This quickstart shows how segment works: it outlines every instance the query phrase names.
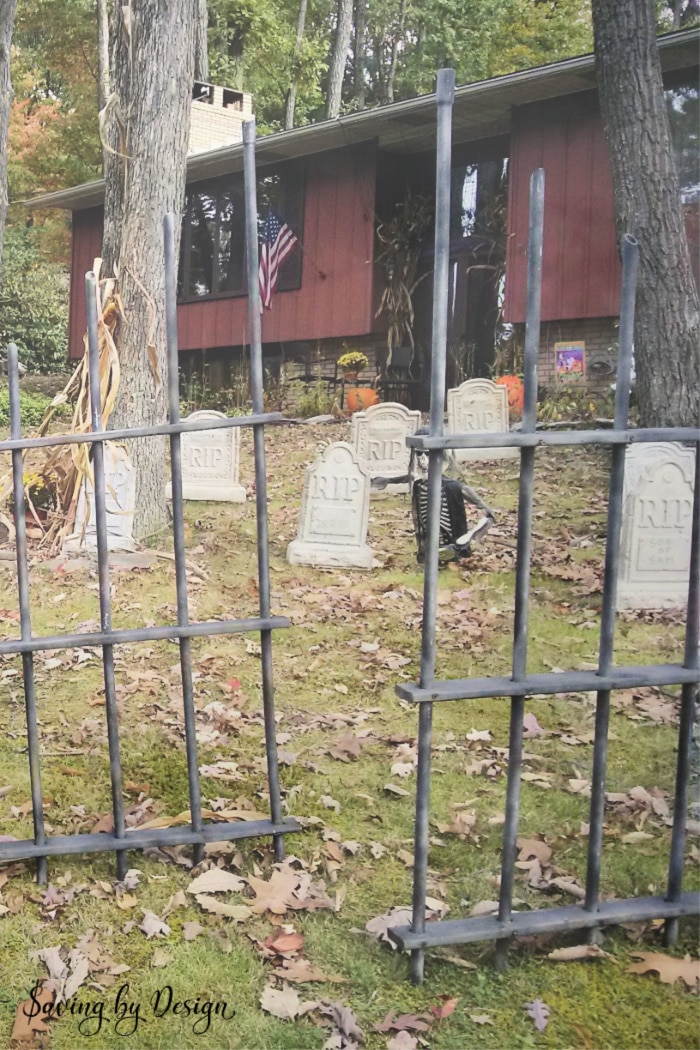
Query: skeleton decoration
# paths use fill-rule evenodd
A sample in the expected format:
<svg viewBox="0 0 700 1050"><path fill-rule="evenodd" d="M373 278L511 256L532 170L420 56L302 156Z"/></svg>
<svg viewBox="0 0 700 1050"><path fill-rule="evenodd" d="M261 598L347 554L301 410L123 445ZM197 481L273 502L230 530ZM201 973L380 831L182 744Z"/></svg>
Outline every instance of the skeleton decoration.
<svg viewBox="0 0 700 1050"><path fill-rule="evenodd" d="M470 557L472 540L488 531L494 521L494 513L466 483L443 477L440 514L439 559L441 564ZM429 457L427 452L416 452L412 450L409 475L412 480L412 514L417 546L417 561L422 564L425 559L425 543L427 527L428 489L428 475ZM474 527L468 527L465 509L465 501L479 508L483 515ZM427 428L418 428L417 434L428 434ZM443 471L447 464L443 458Z"/></svg>

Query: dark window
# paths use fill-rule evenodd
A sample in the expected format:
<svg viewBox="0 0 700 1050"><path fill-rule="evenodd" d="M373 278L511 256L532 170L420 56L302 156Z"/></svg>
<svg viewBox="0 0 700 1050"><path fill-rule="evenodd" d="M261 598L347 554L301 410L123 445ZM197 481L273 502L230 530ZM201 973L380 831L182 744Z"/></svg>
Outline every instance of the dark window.
<svg viewBox="0 0 700 1050"><path fill-rule="evenodd" d="M245 294L247 289L245 251L245 220L243 178L241 172L206 183L193 184L187 189L182 230L178 287L178 297L185 301L209 297ZM274 209L300 238L303 227L303 173L297 169L287 172L259 176L257 190L260 231L270 208ZM280 268L278 291L291 290L301 287L301 250L296 246Z"/></svg>
<svg viewBox="0 0 700 1050"><path fill-rule="evenodd" d="M696 84L690 85L685 84L665 89L665 94L673 147L675 154L683 204L686 205L700 200L700 155L698 150L700 118L699 92Z"/></svg>

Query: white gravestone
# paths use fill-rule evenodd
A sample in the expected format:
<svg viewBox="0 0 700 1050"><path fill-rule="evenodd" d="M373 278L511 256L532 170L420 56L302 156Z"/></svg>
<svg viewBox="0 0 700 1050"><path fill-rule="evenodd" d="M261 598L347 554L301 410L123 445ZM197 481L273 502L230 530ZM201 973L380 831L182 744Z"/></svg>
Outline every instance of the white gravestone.
<svg viewBox="0 0 700 1050"><path fill-rule="evenodd" d="M639 443L626 449L618 598L618 607L622 609L656 609L686 605L688 595L694 484L695 451L676 443Z"/></svg>
<svg viewBox="0 0 700 1050"><path fill-rule="evenodd" d="M291 564L354 567L370 569L375 555L366 542L369 515L370 477L359 461L353 446L343 441L328 446L306 471L297 539L290 543L287 552L287 561Z"/></svg>
<svg viewBox="0 0 700 1050"><path fill-rule="evenodd" d="M240 428L236 427L181 433L182 482L183 500L246 502L245 488L239 483ZM225 414L217 411L197 411L188 416L185 421L211 420L226 419ZM172 489L168 483L167 496L171 499Z"/></svg>
<svg viewBox="0 0 700 1050"><path fill-rule="evenodd" d="M506 388L487 379L472 379L464 382L458 387L447 390L448 432L452 434L483 433L509 433L508 397ZM454 449L454 457L458 462L515 458L519 456L519 448L486 448Z"/></svg>
<svg viewBox="0 0 700 1050"><path fill-rule="evenodd" d="M135 502L135 470L125 447L110 441L104 443L105 503L108 550L134 551L136 547L133 537L133 525ZM85 478L81 486L76 512L74 532L64 541L63 550L67 553L77 552L82 549L93 550L97 548L94 487L91 479Z"/></svg>
<svg viewBox="0 0 700 1050"><path fill-rule="evenodd" d="M371 478L405 478L408 474L410 451L406 444L406 437L415 433L421 422L420 411L413 411L398 403L389 402L371 406L365 411L354 414L352 418L351 441L363 466L369 473ZM383 491L392 492L409 492L409 484L405 481L387 485Z"/></svg>

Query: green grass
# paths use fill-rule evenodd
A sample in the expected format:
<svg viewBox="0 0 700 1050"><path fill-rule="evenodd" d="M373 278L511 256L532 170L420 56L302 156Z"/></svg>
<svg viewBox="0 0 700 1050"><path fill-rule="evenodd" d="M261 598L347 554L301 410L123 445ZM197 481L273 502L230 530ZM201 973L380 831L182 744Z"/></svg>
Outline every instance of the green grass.
<svg viewBox="0 0 700 1050"><path fill-rule="evenodd" d="M422 575L415 561L408 500L397 495L372 500L369 540L383 566L370 572L292 567L285 562L286 544L295 537L303 469L321 442L347 436L341 428L277 428L267 433L273 611L291 618L292 628L274 635L274 663L283 795L286 810L304 819L301 834L286 837L287 849L343 901L338 911L289 912L280 919L304 935L304 956L340 983L298 985L301 1000L333 999L353 1009L369 1050L386 1046L388 1037L372 1030L389 1012L424 1013L443 995L459 999L453 1015L433 1025L425 1040L434 1048L686 1048L698 1045L698 998L649 976L627 974L631 951L663 951L658 925L605 931L603 946L612 958L564 965L545 958L552 947L583 940L583 934L513 945L508 973L496 972L488 943L450 951L474 968L465 970L438 950L427 952L425 984L409 984L407 958L364 933L366 921L411 900L411 871L404 861L412 847L415 778L390 775L399 744L415 742L418 712L394 696L396 682L416 680L419 672ZM0 916L0 1047L8 1046L16 1004L47 971L32 952L53 946L70 951L89 929L124 973L93 972L76 999L105 1006L102 1030L88 1038L71 1015L50 1023L49 1046L61 1050L79 1046L153 1048L321 1048L330 1035L315 1012L288 1022L263 1013L258 1000L273 970L255 945L277 929L267 914L238 925L202 910L191 898L169 915L170 935L150 940L138 929L145 908L161 915L170 897L187 886L192 874L163 853L131 853L128 864L142 872L131 907L117 907L113 856L70 857L49 862L51 885L80 889L52 915L43 905L30 863L0 870L0 894L10 910ZM586 571L602 565L608 455L587 449L572 459L559 449L538 452L528 666L532 671L596 664L601 594L586 583ZM503 813L510 704L498 699L435 705L429 893L448 904L450 917L466 916L477 902L497 897L502 826L489 821ZM100 652L79 664L76 650L35 656L46 821L57 835L88 831L112 809ZM499 513L498 523L464 568L441 572L438 599L438 675L510 674L517 469L513 464L470 466L469 480ZM149 804L144 818L173 816L189 807L177 645L152 643L115 649L126 807ZM201 778L203 800L267 810L259 657L243 635L196 640L192 645L200 766L236 762L236 779ZM585 881L588 799L569 790L569 780L590 778L595 697L582 695L541 698L527 702L546 735L526 740L525 772L545 774L546 788L529 781L522 785L520 834L546 837L557 872ZM187 504L187 557L207 575L191 582L190 609L193 619L252 616L257 612L254 506ZM673 795L677 727L672 699L662 696L668 717L654 723L635 697L613 694L607 790L624 795L636 786ZM617 804L607 807L601 891L606 898L664 892L670 830L657 816ZM20 660L0 656L0 789L0 835L32 837ZM96 577L89 573L57 575L36 564L31 571L34 633L72 631L98 616ZM113 574L113 619L118 628L175 620L173 564L164 558L150 571ZM617 662L677 661L684 645L679 617L627 615L616 626ZM206 1033L192 1031L197 1015L153 1014L153 996L169 985L176 1001L208 997L237 1011L231 1021L214 1016ZM239 874L269 876L273 859L268 840L248 840L219 858ZM9 563L0 561L2 631L17 635L15 583ZM571 898L530 888L527 871L517 869L515 895L532 909L570 902ZM437 827L449 823L456 802L476 811L475 834L465 841ZM115 1027L114 1000L124 984L122 996L141 1006L137 1031ZM537 997L550 1005L550 1024L539 1034L522 1006ZM359 758L345 763L329 753L349 732L361 738ZM685 920L675 954L697 953L697 923ZM324 837L360 845L332 864ZM243 482L252 480L251 435L244 435ZM569 581L551 573L566 560L584 575ZM207 932L189 943L183 925L196 919ZM689 853L684 885L699 885ZM495 776L473 772L478 762L495 762ZM470 730L491 730L491 741L467 740ZM387 782L406 788L408 797L391 797ZM629 843L622 839L640 829L652 837ZM153 967L155 949L166 951L166 966ZM360 644L377 640L379 652L364 652ZM323 804L326 794L340 804L340 813ZM480 1026L469 1018L484 1014L494 1023ZM216 720L217 703L232 717Z"/></svg>

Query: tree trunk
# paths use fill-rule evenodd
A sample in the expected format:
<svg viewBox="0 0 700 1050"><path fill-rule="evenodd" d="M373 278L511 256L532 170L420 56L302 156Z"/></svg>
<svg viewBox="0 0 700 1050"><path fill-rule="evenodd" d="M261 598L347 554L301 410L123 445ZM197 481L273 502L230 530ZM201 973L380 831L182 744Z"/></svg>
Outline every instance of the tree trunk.
<svg viewBox="0 0 700 1050"><path fill-rule="evenodd" d="M294 115L296 100L298 76L299 71L298 66L304 34L308 0L300 0L298 15L290 81L286 102L284 128L290 131L294 126Z"/></svg>
<svg viewBox="0 0 700 1050"><path fill-rule="evenodd" d="M117 407L111 421L113 427L153 425L165 420L166 352L164 310L163 222L164 213L182 214L194 64L195 0L132 0L130 7L118 8L113 35L112 77L119 104L110 128L112 152L108 153L103 251L105 265L103 276L116 274L125 312L115 335L122 371ZM167 519L165 496L165 451L163 438L149 438L128 442L136 476L135 535L142 539L162 527ZM176 254L179 246L179 222L176 226Z"/></svg>
<svg viewBox="0 0 700 1050"><path fill-rule="evenodd" d="M97 0L97 28L98 50L98 106L100 111L104 110L111 93L109 54L109 25L108 0Z"/></svg>
<svg viewBox="0 0 700 1050"><path fill-rule="evenodd" d="M2 257L5 223L8 203L7 192L7 145L9 121L13 95L10 74L10 50L16 6L16 0L0 0L0 293L2 289Z"/></svg>
<svg viewBox="0 0 700 1050"><path fill-rule="evenodd" d="M338 116L340 112L342 97L342 89L352 29L353 0L338 0L338 9L337 22L329 64L328 83L326 105L326 118L332 119Z"/></svg>
<svg viewBox="0 0 700 1050"><path fill-rule="evenodd" d="M654 0L592 0L596 64L601 109L610 151L618 240L628 231L638 238L640 263L635 322L635 353L640 421L644 426L697 426L700 413L700 365L698 354L700 327L698 290L693 277L675 161L673 154L656 41Z"/></svg>
<svg viewBox="0 0 700 1050"><path fill-rule="evenodd" d="M209 83L208 40L208 17L207 0L196 0L195 43L195 54L194 81Z"/></svg>
<svg viewBox="0 0 700 1050"><path fill-rule="evenodd" d="M366 103L365 58L367 27L367 17L366 0L356 0L355 11L355 39L353 53L354 101L358 109L364 109Z"/></svg>
<svg viewBox="0 0 700 1050"><path fill-rule="evenodd" d="M388 103L393 103L394 99L394 85L398 61L399 47L399 42L404 31L406 14L407 0L402 0L400 11L399 24L391 45L391 58L386 87L386 99Z"/></svg>

